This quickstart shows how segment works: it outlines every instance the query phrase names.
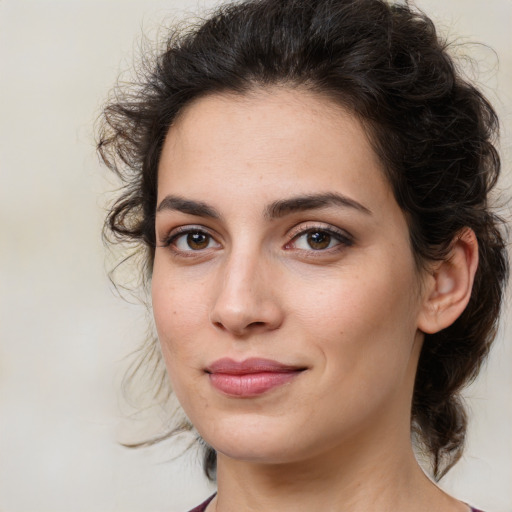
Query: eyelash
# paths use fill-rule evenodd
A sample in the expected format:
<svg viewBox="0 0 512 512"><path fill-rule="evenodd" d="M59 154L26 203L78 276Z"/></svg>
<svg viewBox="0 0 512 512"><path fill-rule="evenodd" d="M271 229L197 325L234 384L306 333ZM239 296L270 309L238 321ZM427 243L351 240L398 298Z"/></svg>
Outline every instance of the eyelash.
<svg viewBox="0 0 512 512"><path fill-rule="evenodd" d="M292 231L289 242L284 246L286 248L301 238L311 234L319 233L327 235L338 242L334 246L322 249L315 249L311 247L308 249L295 249L299 251L311 253L316 256L320 256L323 254L335 252L342 250L347 247L352 246L354 242L351 236L345 232L334 228L317 225L301 225Z"/></svg>
<svg viewBox="0 0 512 512"><path fill-rule="evenodd" d="M337 242L334 246L321 249L316 249L312 248L306 249L295 249L298 251L312 253L316 256L341 250L346 247L352 246L354 242L351 236L340 230L329 227L314 225L305 226L301 225L293 230L290 235L289 240L283 247L288 250L294 249L290 245L309 234L320 233L325 234L333 239ZM208 232L204 227L198 226L183 226L175 229L169 236L162 240L161 247L167 248L171 248L174 253L181 256L188 257L197 255L210 248L200 249L179 250L175 245L176 241L181 237L192 234L201 234L209 238L208 246L212 240L215 241L215 237Z"/></svg>
<svg viewBox="0 0 512 512"><path fill-rule="evenodd" d="M208 237L209 241L216 239L206 230L200 226L182 226L184 227L179 227L173 230L171 234L161 241L162 247L167 248L171 248L174 253L185 256L193 256L195 252L196 254L203 251L201 250L181 250L176 247L172 247L180 237L192 234L200 234Z"/></svg>

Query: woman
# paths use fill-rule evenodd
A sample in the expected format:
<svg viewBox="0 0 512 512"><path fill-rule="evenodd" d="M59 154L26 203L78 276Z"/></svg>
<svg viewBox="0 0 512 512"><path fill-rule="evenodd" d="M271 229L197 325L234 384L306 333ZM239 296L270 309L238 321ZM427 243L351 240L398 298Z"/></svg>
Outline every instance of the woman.
<svg viewBox="0 0 512 512"><path fill-rule="evenodd" d="M135 95L127 91L107 107L98 147L107 165L119 174L127 187L109 214L108 226L116 237L144 246L158 338L172 387L190 421L206 443L205 470L218 481L218 493L196 509L223 512L234 510L469 511L469 506L442 492L419 468L412 445L430 456L435 480L453 466L462 452L467 419L458 392L477 374L494 337L508 265L500 221L488 207L489 194L499 175L499 158L493 143L497 128L495 112L479 91L459 77L430 20L407 6L390 5L380 0L261 0L224 6L198 26L172 38Z"/></svg>

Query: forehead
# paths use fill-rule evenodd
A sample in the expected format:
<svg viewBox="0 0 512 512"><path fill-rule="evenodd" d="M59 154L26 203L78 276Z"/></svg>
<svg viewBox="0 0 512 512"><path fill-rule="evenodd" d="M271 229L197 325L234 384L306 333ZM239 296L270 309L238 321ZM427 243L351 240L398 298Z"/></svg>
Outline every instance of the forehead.
<svg viewBox="0 0 512 512"><path fill-rule="evenodd" d="M267 90L257 90L245 95L225 94L210 95L196 100L185 109L170 128L165 141L159 165L158 192L159 200L169 193L187 195L217 195L222 192L228 197L250 196L254 202L259 198L273 200L292 194L336 191L353 197L360 202L369 201L373 203L390 201L392 195L379 160L370 144L366 133L358 119L332 100L307 91L275 87Z"/></svg>

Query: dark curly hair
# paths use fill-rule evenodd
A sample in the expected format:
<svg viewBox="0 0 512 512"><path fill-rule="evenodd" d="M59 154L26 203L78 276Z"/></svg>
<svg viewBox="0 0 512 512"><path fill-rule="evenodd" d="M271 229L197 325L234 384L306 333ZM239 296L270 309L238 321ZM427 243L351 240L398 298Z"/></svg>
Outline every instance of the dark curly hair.
<svg viewBox="0 0 512 512"><path fill-rule="evenodd" d="M274 85L298 87L327 96L355 115L363 125L384 168L397 201L408 219L411 244L419 269L427 263L447 257L452 243L466 226L475 232L479 247L479 263L470 301L462 315L449 327L435 334L426 334L419 362L413 397L411 427L418 442L431 457L434 477L439 479L462 456L467 419L460 395L461 388L476 377L495 336L508 268L502 220L489 209L489 193L499 177L500 161L495 145L498 129L497 115L485 97L459 73L447 52L448 44L438 36L431 19L408 5L390 4L382 0L253 0L221 6L207 19L169 35L165 49L146 67L138 84L118 87L114 98L104 109L98 136L98 150L106 165L120 176L124 186L122 194L111 207L105 226L110 241L137 243L145 252L146 277L150 280L155 243L154 223L157 192L157 168L164 139L170 126L185 106L205 95L229 91L238 94ZM205 456L205 471L211 477L215 467L215 452L207 446Z"/></svg>

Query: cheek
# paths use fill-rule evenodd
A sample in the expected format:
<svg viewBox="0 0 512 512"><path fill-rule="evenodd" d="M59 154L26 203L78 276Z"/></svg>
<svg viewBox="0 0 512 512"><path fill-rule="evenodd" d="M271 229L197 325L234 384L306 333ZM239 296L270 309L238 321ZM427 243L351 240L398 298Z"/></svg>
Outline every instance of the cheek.
<svg viewBox="0 0 512 512"><path fill-rule="evenodd" d="M153 278L152 291L153 311L158 337L171 386L179 401L186 410L190 409L189 399L192 394L194 401L204 402L198 382L203 373L202 368L197 358L197 354L201 352L198 335L201 316L197 299L193 301L182 293L176 293L179 288L164 281L156 279L154 274Z"/></svg>
<svg viewBox="0 0 512 512"><path fill-rule="evenodd" d="M201 333L208 321L208 311L206 295L203 287L194 284L185 279L175 277L169 272L162 272L160 265L155 261L152 283L152 304L155 323L164 358L172 381L174 381L177 374L181 374L183 369L188 368L195 364L197 366L197 354L202 352L199 345L202 338Z"/></svg>
<svg viewBox="0 0 512 512"><path fill-rule="evenodd" d="M326 422L326 429L331 429L335 436L340 424L354 429L365 417L370 423L385 409L407 393L415 372L416 358L412 355L416 332L416 327L412 314L413 305L410 299L411 274L405 272L385 275L381 272L372 273L368 269L364 274L350 273L340 277L338 284L320 292L308 294L301 310L300 332L307 333L307 339L310 349L314 350L317 367L315 395L311 401L315 410L308 418L316 416ZM303 428L310 428L310 419L306 419Z"/></svg>
<svg viewBox="0 0 512 512"><path fill-rule="evenodd" d="M377 258L378 264L363 265L359 268L347 268L334 279L314 287L308 286L308 293L303 295L299 317L303 329L309 332L309 338L323 354L324 363L328 370L338 371L341 378L357 373L363 381L374 372L378 373L401 366L409 356L416 330L417 303L412 297L416 278L412 263L404 260L403 264L386 263L386 258Z"/></svg>

